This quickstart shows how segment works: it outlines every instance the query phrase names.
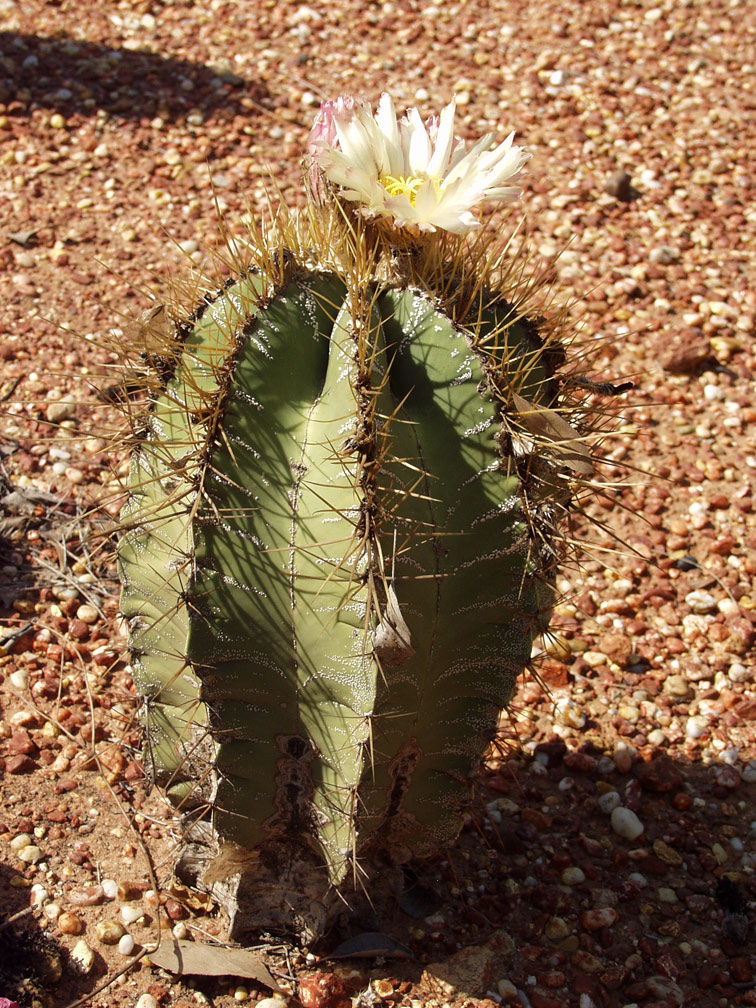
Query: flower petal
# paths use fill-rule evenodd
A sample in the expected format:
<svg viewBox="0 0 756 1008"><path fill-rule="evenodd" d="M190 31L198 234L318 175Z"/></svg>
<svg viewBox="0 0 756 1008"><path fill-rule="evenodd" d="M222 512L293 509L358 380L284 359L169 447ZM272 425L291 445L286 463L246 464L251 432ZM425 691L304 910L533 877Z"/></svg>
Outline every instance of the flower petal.
<svg viewBox="0 0 756 1008"><path fill-rule="evenodd" d="M408 164L409 170L406 174L420 176L429 174L428 167L432 152L430 137L417 109L413 108L408 111L407 120L410 132L408 152Z"/></svg>
<svg viewBox="0 0 756 1008"><path fill-rule="evenodd" d="M446 172L455 139L454 134L454 122L456 103L454 99L441 112L435 140L435 148L428 164L428 174L439 179Z"/></svg>

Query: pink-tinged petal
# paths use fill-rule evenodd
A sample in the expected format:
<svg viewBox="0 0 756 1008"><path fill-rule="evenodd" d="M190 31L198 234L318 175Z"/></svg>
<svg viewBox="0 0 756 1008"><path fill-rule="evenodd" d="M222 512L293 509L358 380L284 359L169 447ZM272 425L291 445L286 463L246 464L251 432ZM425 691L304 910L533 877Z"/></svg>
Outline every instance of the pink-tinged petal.
<svg viewBox="0 0 756 1008"><path fill-rule="evenodd" d="M407 114L407 120L410 133L408 150L409 174L416 175L423 175L428 173L428 166L432 152L430 140L425 126L417 109L412 107Z"/></svg>
<svg viewBox="0 0 756 1008"><path fill-rule="evenodd" d="M456 105L454 98L441 112L435 137L435 148L428 164L428 174L437 178L443 176L447 169L449 160L455 140L454 133L454 121Z"/></svg>

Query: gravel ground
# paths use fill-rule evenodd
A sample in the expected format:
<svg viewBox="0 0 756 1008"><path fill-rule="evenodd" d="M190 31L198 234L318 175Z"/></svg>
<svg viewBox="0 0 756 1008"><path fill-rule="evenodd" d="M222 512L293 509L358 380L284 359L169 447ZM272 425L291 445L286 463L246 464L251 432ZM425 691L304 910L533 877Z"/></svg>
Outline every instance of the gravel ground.
<svg viewBox="0 0 756 1008"><path fill-rule="evenodd" d="M311 954L271 949L268 964L309 1008L377 1005L566 1008L756 1005L756 959L749 905L756 900L756 770L754 644L756 558L754 348L756 213L752 161L756 140L756 23L739 0L439 2L149 2L0 0L0 260L3 495L0 603L7 628L0 663L4 773L0 786L0 996L16 997L19 979L37 972L20 1005L64 1005L83 995L95 1005L187 1006L258 1001L264 989L236 978L180 982L143 962L100 994L92 991L131 960L129 933L137 951L153 942L158 924L199 940L223 937L223 921L190 894L168 888L175 830L157 795L146 795L112 564L94 536L117 511L125 454L111 435L119 419L104 393L118 378L102 337L141 312L188 259L196 263L219 242L213 193L232 226L263 204L263 176L270 170L288 201L301 199L299 160L319 97L351 92L375 101L383 89L430 114L456 93L465 136L513 130L532 153L522 202L531 248L575 307L576 328L601 378L635 380L604 466L607 479L625 481L590 507L595 525L581 567L565 571L554 637L544 641L543 682L525 681L501 736L519 735L510 755L491 761L479 805L458 845L432 868L444 899L406 932L414 958L317 962ZM94 952L89 973L75 967Z"/></svg>

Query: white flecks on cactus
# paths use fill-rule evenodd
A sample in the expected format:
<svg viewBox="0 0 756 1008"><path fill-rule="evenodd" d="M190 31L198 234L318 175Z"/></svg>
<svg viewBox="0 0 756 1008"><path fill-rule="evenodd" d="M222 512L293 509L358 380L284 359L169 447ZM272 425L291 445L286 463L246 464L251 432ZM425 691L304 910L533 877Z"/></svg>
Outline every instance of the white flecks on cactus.
<svg viewBox="0 0 756 1008"><path fill-rule="evenodd" d="M440 114L424 122L416 108L412 108L399 120L391 97L383 93L375 115L365 102L346 97L323 103L310 133L309 150L315 166L314 187L317 191L318 169L337 187L341 198L359 203L361 212L368 218L376 218L416 237L442 230L462 235L481 226L472 211L484 203L513 201L522 194L516 182L530 155L513 144L513 132L498 144L490 133L469 148L454 132L455 100L448 104Z"/></svg>

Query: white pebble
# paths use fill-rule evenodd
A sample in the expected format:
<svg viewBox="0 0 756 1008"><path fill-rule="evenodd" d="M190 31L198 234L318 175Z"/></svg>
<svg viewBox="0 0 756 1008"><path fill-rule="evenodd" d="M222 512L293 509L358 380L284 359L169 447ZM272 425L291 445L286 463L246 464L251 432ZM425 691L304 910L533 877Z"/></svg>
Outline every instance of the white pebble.
<svg viewBox="0 0 756 1008"><path fill-rule="evenodd" d="M72 959L81 974L87 974L91 972L95 962L95 953L82 938L76 944L70 954Z"/></svg>
<svg viewBox="0 0 756 1008"><path fill-rule="evenodd" d="M746 681L750 678L751 674L747 668L742 663L733 663L729 668L727 673L730 680L734 683L738 683Z"/></svg>
<svg viewBox="0 0 756 1008"><path fill-rule="evenodd" d="M10 674L9 678L11 683L15 689L21 690L25 689L28 683L28 679L29 673L27 669L18 669Z"/></svg>
<svg viewBox="0 0 756 1008"><path fill-rule="evenodd" d="M31 887L30 894L30 904L33 906L37 906L43 904L49 897L48 890L39 884L36 884Z"/></svg>
<svg viewBox="0 0 756 1008"><path fill-rule="evenodd" d="M628 877L628 881L629 881L642 888L646 887L648 884L648 880L642 873L638 872L632 872Z"/></svg>
<svg viewBox="0 0 756 1008"><path fill-rule="evenodd" d="M617 791L609 791L599 796L597 803L600 811L607 815L611 814L611 812L621 804L621 798Z"/></svg>
<svg viewBox="0 0 756 1008"><path fill-rule="evenodd" d="M585 724L585 717L580 710L578 706L569 700L563 700L555 707L555 717L558 722L567 727L578 728L582 728Z"/></svg>
<svg viewBox="0 0 756 1008"><path fill-rule="evenodd" d="M144 915L144 911L139 904L131 903L125 903L121 909L121 918L126 925L130 925L140 919Z"/></svg>
<svg viewBox="0 0 756 1008"><path fill-rule="evenodd" d="M144 993L139 998L136 1004L136 1008L158 1008L158 1003L155 997L148 993Z"/></svg>
<svg viewBox="0 0 756 1008"><path fill-rule="evenodd" d="M132 954L135 946L135 942L133 938L130 934L125 934L120 939L118 943L118 950L121 955L128 956Z"/></svg>
<svg viewBox="0 0 756 1008"><path fill-rule="evenodd" d="M36 845L31 844L24 847L18 854L19 859L27 864L34 865L42 861L45 855L43 851Z"/></svg>
<svg viewBox="0 0 756 1008"><path fill-rule="evenodd" d="M17 853L21 851L32 844L32 839L30 835L26 833L21 833L10 840L9 845L13 851L17 852Z"/></svg>
<svg viewBox="0 0 756 1008"><path fill-rule="evenodd" d="M724 392L719 386L711 384L706 384L703 388L703 396L708 401L713 401L722 399L724 396Z"/></svg>
<svg viewBox="0 0 756 1008"><path fill-rule="evenodd" d="M716 608L716 599L708 592L701 590L695 590L688 593L685 597L685 601L695 613L707 613Z"/></svg>
<svg viewBox="0 0 756 1008"><path fill-rule="evenodd" d="M708 719L699 715L693 715L687 719L685 730L686 737L690 739L697 739L701 737L708 728Z"/></svg>
<svg viewBox="0 0 756 1008"><path fill-rule="evenodd" d="M106 899L111 900L115 899L118 894L118 883L111 879L103 879L101 886L103 893Z"/></svg>
<svg viewBox="0 0 756 1008"><path fill-rule="evenodd" d="M561 876L561 882L565 885L577 885L583 883L585 880L585 873L577 866L569 866L562 871ZM538 884L536 880L535 882L536 886Z"/></svg>
<svg viewBox="0 0 756 1008"><path fill-rule="evenodd" d="M620 805L611 812L611 825L613 830L620 836L629 840L633 840L640 836L644 831L644 827L638 817L632 810Z"/></svg>
<svg viewBox="0 0 756 1008"><path fill-rule="evenodd" d="M287 1008L287 1001L279 996L274 996L269 998L265 998L258 1002L255 1008Z"/></svg>
<svg viewBox="0 0 756 1008"><path fill-rule="evenodd" d="M186 939L188 935L188 930L184 922L180 921L172 927L172 936L178 940Z"/></svg>

